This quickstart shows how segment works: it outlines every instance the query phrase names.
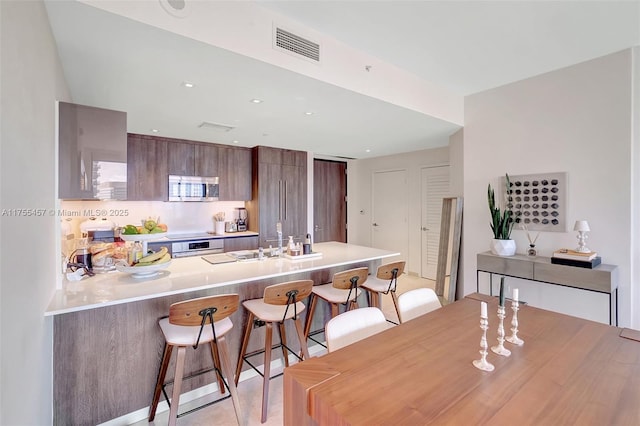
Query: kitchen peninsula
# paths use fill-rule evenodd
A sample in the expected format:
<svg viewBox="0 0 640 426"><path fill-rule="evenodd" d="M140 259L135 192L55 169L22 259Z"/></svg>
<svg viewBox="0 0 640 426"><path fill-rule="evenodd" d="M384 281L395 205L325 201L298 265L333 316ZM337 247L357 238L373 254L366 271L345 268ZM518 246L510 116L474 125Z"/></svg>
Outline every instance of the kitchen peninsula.
<svg viewBox="0 0 640 426"><path fill-rule="evenodd" d="M54 318L54 424L98 424L147 407L150 402L163 348L163 339L157 323L158 319L168 314L170 304L178 301L215 294L238 293L241 301L261 297L265 286L290 280L311 279L317 284L328 283L334 273L351 268L366 266L372 271L385 259L399 253L349 244L330 242L314 244L313 250L322 256L306 259L269 258L265 260L230 263L212 265L199 257L174 259L168 269L152 278L138 279L119 272L103 274L77 282L67 282L63 289L57 290L45 314ZM229 337L232 357L237 356L245 319L245 310L241 308L231 317L234 327ZM209 367L210 357L204 344L187 364L193 372ZM215 382L209 373L186 382L184 392ZM264 329L256 329L249 348L258 347L263 340ZM319 324L329 312L318 312L315 317Z"/></svg>

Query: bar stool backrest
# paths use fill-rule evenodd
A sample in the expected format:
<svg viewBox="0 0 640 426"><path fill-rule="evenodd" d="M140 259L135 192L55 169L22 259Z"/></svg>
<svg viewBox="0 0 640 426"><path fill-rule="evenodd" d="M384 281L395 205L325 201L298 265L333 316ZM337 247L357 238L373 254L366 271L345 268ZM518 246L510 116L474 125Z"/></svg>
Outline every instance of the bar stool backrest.
<svg viewBox="0 0 640 426"><path fill-rule="evenodd" d="M396 292L397 283L397 279L403 274L406 263L405 261L398 261L379 266L377 270L376 277L382 280L389 281L389 286L385 293L386 295L390 291Z"/></svg>
<svg viewBox="0 0 640 426"><path fill-rule="evenodd" d="M300 280L298 281L292 281L279 284L275 284L267 287L264 290L264 302L268 304L279 305L285 305L297 302L309 296L312 290L313 284L313 280ZM295 299L291 299L290 296L295 297Z"/></svg>
<svg viewBox="0 0 640 426"><path fill-rule="evenodd" d="M217 322L231 315L238 309L239 303L239 294L225 294L192 299L172 304L169 310L169 321L171 324L185 326L199 326L203 324L203 316L201 312L212 308L213 314L213 321ZM204 324L210 323L210 319L206 318Z"/></svg>
<svg viewBox="0 0 640 426"><path fill-rule="evenodd" d="M362 285L366 280L368 276L368 267L362 267L339 272L334 275L332 281L332 286L338 289L346 290L348 289L352 289L354 279L358 279L357 280L354 287L358 287Z"/></svg>

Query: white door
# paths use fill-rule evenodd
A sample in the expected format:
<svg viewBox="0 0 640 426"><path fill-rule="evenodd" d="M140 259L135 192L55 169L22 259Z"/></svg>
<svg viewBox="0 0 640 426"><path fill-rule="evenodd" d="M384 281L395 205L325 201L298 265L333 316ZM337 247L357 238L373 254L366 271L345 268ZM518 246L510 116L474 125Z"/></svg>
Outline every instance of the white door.
<svg viewBox="0 0 640 426"><path fill-rule="evenodd" d="M397 170L393 171L374 172L372 187L372 247L400 252L401 256L398 259L406 259L408 252L408 191L406 170ZM392 261L396 259L389 258L385 261Z"/></svg>
<svg viewBox="0 0 640 426"><path fill-rule="evenodd" d="M421 169L421 255L422 262L421 269L421 276L428 279L435 280L437 267L439 242L441 220L442 204L442 199L449 196L449 166L440 166L436 167L427 167Z"/></svg>

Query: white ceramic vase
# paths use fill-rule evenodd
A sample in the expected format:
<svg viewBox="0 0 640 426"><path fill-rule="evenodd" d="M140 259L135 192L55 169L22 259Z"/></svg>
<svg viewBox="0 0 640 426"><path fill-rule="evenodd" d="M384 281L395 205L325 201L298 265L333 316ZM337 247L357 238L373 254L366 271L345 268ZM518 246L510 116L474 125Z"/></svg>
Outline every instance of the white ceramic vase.
<svg viewBox="0 0 640 426"><path fill-rule="evenodd" d="M224 235L225 233L225 222L221 221L214 221L215 225L214 231L216 235Z"/></svg>
<svg viewBox="0 0 640 426"><path fill-rule="evenodd" d="M500 256L513 256L516 251L516 246L515 241L511 239L507 240L497 239L493 239L490 245L490 249L492 254Z"/></svg>

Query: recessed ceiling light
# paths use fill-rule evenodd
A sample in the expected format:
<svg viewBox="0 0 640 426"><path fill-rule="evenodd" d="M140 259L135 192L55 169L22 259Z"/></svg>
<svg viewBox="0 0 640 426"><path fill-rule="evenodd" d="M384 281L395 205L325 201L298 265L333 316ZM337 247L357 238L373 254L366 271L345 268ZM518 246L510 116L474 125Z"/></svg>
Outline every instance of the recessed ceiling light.
<svg viewBox="0 0 640 426"><path fill-rule="evenodd" d="M372 151L370 149L366 149L365 152L369 153Z"/></svg>
<svg viewBox="0 0 640 426"><path fill-rule="evenodd" d="M254 103L258 104L263 102L263 101L259 99L255 99L255 98L250 101L253 103Z"/></svg>
<svg viewBox="0 0 640 426"><path fill-rule="evenodd" d="M309 116L314 114L314 113L310 111L306 111L308 112L305 112L305 115Z"/></svg>
<svg viewBox="0 0 640 426"><path fill-rule="evenodd" d="M151 129L151 132L156 133L160 132L159 131L158 129Z"/></svg>
<svg viewBox="0 0 640 426"><path fill-rule="evenodd" d="M185 87L188 88L193 88L195 86L194 83L188 82L189 81L185 81L181 84Z"/></svg>
<svg viewBox="0 0 640 426"><path fill-rule="evenodd" d="M238 140L234 140L232 141L234 144L238 144L240 142Z"/></svg>

